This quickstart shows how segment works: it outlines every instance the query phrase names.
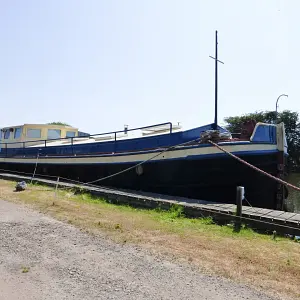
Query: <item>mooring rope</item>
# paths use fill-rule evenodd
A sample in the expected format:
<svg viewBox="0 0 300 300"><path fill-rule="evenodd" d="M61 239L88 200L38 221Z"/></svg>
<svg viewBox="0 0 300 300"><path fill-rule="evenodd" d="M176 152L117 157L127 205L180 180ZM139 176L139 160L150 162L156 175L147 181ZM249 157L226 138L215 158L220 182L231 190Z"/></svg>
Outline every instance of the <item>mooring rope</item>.
<svg viewBox="0 0 300 300"><path fill-rule="evenodd" d="M65 180L79 184L82 188L82 186L95 187L100 187L92 183L100 182L105 180L116 176L127 172L138 167L169 151L180 147L191 145L200 141L202 139L200 138L196 138L196 139L185 142L171 146L166 147L154 155L149 158L123 170L107 176L99 178L95 180L87 182L83 182L76 180L72 180L68 178L61 177L59 178ZM62 187L64 188L60 188L60 190L65 190L72 189L75 187ZM59 176L52 176L50 177L55 177L57 178ZM32 180L34 180L34 176L33 175ZM19 172L24 174L26 174L23 172ZM47 177L47 174L43 176ZM34 174L37 175L41 175L39 174Z"/></svg>
<svg viewBox="0 0 300 300"><path fill-rule="evenodd" d="M113 174L88 182L87 182L82 185L88 185L93 183L102 181L107 179L121 174L131 170L148 162L165 153L166 152L179 147L185 146L189 144L190 144L201 141L200 140L200 138L198 138L196 139L182 143L172 146L167 147L158 153L153 156L150 157L150 158L143 161L134 165L123 170Z"/></svg>
<svg viewBox="0 0 300 300"><path fill-rule="evenodd" d="M208 140L208 144L209 143L216 147L223 152L229 155L240 162L268 177L282 184L300 192L300 188L285 181L279 178L268 173L253 165L244 160L230 152L225 149L216 143L210 140Z"/></svg>
<svg viewBox="0 0 300 300"><path fill-rule="evenodd" d="M198 138L193 140L172 146L167 147L153 156L147 159L128 168L110 175L88 182L83 182L62 177L59 178L72 182L77 183L84 186L88 186L95 187L94 183L102 181L129 171L133 169L150 161L166 152L176 148L197 142L198 142L203 138ZM300 192L300 188L281 179L268 173L253 165L244 160L230 152L211 140L207 139L207 142L216 147L223 152L258 172L278 182L295 190ZM58 177L49 175L35 174L39 176L50 177ZM15 172L20 173L26 174L25 172ZM1 171L5 169L0 169Z"/></svg>

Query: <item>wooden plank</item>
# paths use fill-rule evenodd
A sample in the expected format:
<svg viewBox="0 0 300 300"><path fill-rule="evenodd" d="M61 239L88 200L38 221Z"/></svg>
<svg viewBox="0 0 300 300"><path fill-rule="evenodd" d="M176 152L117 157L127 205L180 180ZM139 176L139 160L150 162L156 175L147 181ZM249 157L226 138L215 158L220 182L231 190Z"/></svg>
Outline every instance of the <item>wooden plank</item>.
<svg viewBox="0 0 300 300"><path fill-rule="evenodd" d="M248 212L248 211L251 212L252 208L253 207L247 206L243 206L243 213Z"/></svg>
<svg viewBox="0 0 300 300"><path fill-rule="evenodd" d="M289 218L289 221L295 221L300 222L300 214L295 214L293 217Z"/></svg>
<svg viewBox="0 0 300 300"><path fill-rule="evenodd" d="M260 214L261 218L262 217L266 215L268 215L273 211L269 209L262 209L257 213Z"/></svg>
<svg viewBox="0 0 300 300"><path fill-rule="evenodd" d="M300 215L296 213L286 212L286 221L289 222L291 220L293 220L293 217Z"/></svg>
<svg viewBox="0 0 300 300"><path fill-rule="evenodd" d="M274 211L269 209L261 209L256 211L254 207L254 210L251 211L252 214L256 214L261 216L262 217L267 216L271 216ZM280 213L282 213L281 211Z"/></svg>
<svg viewBox="0 0 300 300"><path fill-rule="evenodd" d="M212 209L215 209L225 211L231 211L237 207L234 205L222 206L214 204L207 204L202 206Z"/></svg>
<svg viewBox="0 0 300 300"><path fill-rule="evenodd" d="M230 210L230 212L233 208L234 210L236 206L232 204L219 204L217 205L216 203L215 208L221 211L226 211Z"/></svg>
<svg viewBox="0 0 300 300"><path fill-rule="evenodd" d="M270 213L266 214L263 216L262 217L264 218L271 219L275 220L280 218L279 217L285 213L284 211L277 211L274 210L270 211Z"/></svg>
<svg viewBox="0 0 300 300"><path fill-rule="evenodd" d="M253 213L258 214L262 214L263 209L261 208L250 207L250 208L246 210L246 208L245 210L243 206L243 211L247 211L248 214L252 214Z"/></svg>

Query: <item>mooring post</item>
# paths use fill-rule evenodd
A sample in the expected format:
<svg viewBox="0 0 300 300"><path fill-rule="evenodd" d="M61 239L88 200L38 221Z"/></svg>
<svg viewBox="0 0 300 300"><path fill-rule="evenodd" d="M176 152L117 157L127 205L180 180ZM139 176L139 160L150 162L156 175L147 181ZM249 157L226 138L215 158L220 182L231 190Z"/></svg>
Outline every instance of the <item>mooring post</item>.
<svg viewBox="0 0 300 300"><path fill-rule="evenodd" d="M55 200L57 197L57 191L59 183L60 177L58 176L57 178L55 190Z"/></svg>
<svg viewBox="0 0 300 300"><path fill-rule="evenodd" d="M34 179L38 164L39 155L39 151L42 149L38 149L37 155L36 162L34 170L33 175L31 178L30 184L31 183L32 184L33 179Z"/></svg>
<svg viewBox="0 0 300 300"><path fill-rule="evenodd" d="M242 204L244 197L244 187L240 186L237 187L236 196L236 203L237 207L236 210L235 227L235 232L239 232L241 229L242 224L241 220L242 214Z"/></svg>

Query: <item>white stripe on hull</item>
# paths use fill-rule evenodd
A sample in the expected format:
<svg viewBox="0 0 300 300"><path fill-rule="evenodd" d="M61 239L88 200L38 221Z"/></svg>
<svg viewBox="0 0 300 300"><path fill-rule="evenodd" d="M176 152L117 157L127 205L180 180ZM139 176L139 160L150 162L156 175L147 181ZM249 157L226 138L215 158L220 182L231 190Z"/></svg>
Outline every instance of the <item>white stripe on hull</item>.
<svg viewBox="0 0 300 300"><path fill-rule="evenodd" d="M118 163L133 163L148 160L159 152L148 152L146 153L135 153L126 155L122 155L94 156L78 157L74 156L70 157L57 157L53 158L41 157L39 159L39 164L98 164L105 163L103 164ZM222 151L215 147L197 147L193 148L176 150L172 150L162 153L151 161L162 161L173 159L183 159L189 157L203 155L203 156L210 155L222 154ZM230 145L223 145L221 146L230 152L250 152L248 153L259 151L277 151L276 145L270 144L248 144ZM0 163L35 163L37 158L8 158L0 157Z"/></svg>

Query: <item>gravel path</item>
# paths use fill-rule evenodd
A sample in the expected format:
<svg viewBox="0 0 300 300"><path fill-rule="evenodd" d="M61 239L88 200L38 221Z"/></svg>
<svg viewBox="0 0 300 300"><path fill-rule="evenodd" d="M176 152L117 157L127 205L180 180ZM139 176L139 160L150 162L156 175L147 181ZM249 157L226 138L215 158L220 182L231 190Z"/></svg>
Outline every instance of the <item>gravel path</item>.
<svg viewBox="0 0 300 300"><path fill-rule="evenodd" d="M187 265L180 265L151 255L146 251L130 245L122 245L114 243L104 238L90 236L69 225L47 217L42 214L32 211L22 206L0 200L0 296L1 300L64 299L80 300L89 299L181 299L273 299L245 287L231 283L219 278L203 275ZM30 267L28 273L22 273L23 267Z"/></svg>

